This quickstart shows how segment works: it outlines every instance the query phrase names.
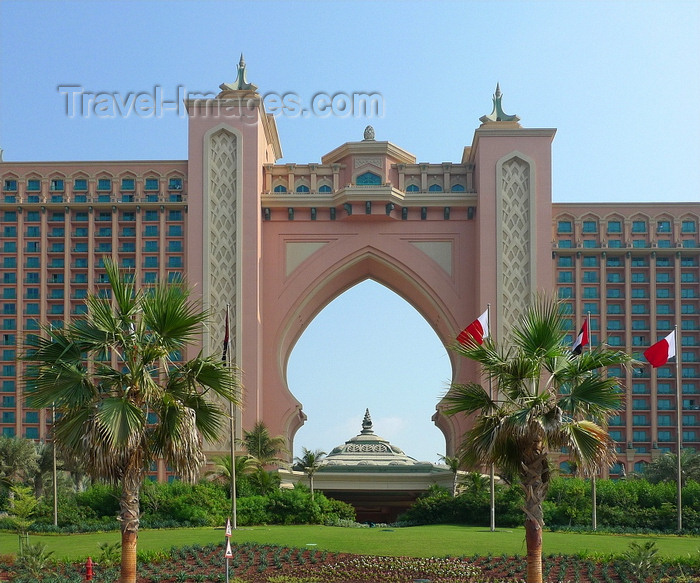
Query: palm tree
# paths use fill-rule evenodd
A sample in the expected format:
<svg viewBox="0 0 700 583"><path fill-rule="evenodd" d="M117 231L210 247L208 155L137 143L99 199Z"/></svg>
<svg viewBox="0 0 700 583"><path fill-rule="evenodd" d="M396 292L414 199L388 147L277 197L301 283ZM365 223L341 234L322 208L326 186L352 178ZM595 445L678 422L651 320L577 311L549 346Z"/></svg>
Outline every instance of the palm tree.
<svg viewBox="0 0 700 583"><path fill-rule="evenodd" d="M439 454L438 453L440 461L446 465L450 470L453 474L452 497L457 497L459 473L458 475L461 464L461 459L457 456L453 457Z"/></svg>
<svg viewBox="0 0 700 583"><path fill-rule="evenodd" d="M275 471L267 471L262 466L258 466L249 476L249 482L256 495L265 496L279 489L281 481L280 475Z"/></svg>
<svg viewBox="0 0 700 583"><path fill-rule="evenodd" d="M678 473L678 459L675 453L668 452L646 465L642 474L643 477L652 483L657 483L665 481L676 481ZM681 451L681 485L684 487L688 480L700 481L700 454L691 449L683 448Z"/></svg>
<svg viewBox="0 0 700 583"><path fill-rule="evenodd" d="M198 339L202 323L208 318L189 297L189 292L183 282L160 283L138 291L130 274L121 273L111 260L104 259L112 298L91 293L86 300L88 311L85 318L69 323L65 329L44 329L44 335L28 338L28 350L24 358L29 364L26 381L31 406L39 408L55 404L58 416L53 429L56 442L65 450L81 456L88 472L93 478L121 485L120 510L122 554L120 583L135 583L140 489L150 465L156 459L163 458L183 480L192 481L205 461L202 440L216 441L227 417L221 406L208 398L214 395L228 401L238 401L238 384L234 373L217 357L198 356L187 362L178 362L180 352Z"/></svg>
<svg viewBox="0 0 700 583"><path fill-rule="evenodd" d="M263 421L258 421L250 431L244 431L243 443L249 455L253 457L261 467L284 464L284 460L277 455L287 451L285 439L281 436L272 437Z"/></svg>
<svg viewBox="0 0 700 583"><path fill-rule="evenodd" d="M314 496L313 478L315 474L320 467L322 458L326 455L326 452L319 449L312 451L304 447L302 449L302 456L295 458L296 466L306 473L308 475L310 484L311 499L313 500Z"/></svg>
<svg viewBox="0 0 700 583"><path fill-rule="evenodd" d="M464 436L460 452L466 467L474 467L477 463L491 464L519 476L525 495L525 517L528 583L542 583L542 534L543 520L542 503L547 493L551 474L548 453L568 446L572 458L584 471L615 462L614 443L605 429L592 420L603 422L621 405L621 396L617 378L600 373L605 367L632 364L629 355L602 347L574 356L564 342L563 316L560 303L540 297L529 308L511 332L510 338L500 348L490 337L481 345L472 340L455 347L456 351L480 364L485 375L497 390L493 400L482 385L475 382L453 386L447 396L448 413L480 414Z"/></svg>
<svg viewBox="0 0 700 583"><path fill-rule="evenodd" d="M230 485L232 473L231 459L231 455L224 455L213 459L214 465L213 469L207 471L205 475L212 477L213 480L226 485ZM236 491L239 491L239 484L244 475L248 475L254 472L258 465L255 459L249 455L235 456L235 465Z"/></svg>

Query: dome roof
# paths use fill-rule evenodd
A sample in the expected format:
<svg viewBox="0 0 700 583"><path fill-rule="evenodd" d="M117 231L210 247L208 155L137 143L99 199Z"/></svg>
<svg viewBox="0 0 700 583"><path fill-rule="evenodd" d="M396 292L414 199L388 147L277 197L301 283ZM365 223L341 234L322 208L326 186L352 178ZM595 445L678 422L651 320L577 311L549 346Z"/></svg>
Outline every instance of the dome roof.
<svg viewBox="0 0 700 583"><path fill-rule="evenodd" d="M354 468L358 471L380 471L384 468L391 471L396 471L402 468L425 471L434 466L428 462L421 462L405 454L401 449L374 433L369 411L367 408L362 424L362 430L359 434L332 450L321 463L319 471L348 470Z"/></svg>

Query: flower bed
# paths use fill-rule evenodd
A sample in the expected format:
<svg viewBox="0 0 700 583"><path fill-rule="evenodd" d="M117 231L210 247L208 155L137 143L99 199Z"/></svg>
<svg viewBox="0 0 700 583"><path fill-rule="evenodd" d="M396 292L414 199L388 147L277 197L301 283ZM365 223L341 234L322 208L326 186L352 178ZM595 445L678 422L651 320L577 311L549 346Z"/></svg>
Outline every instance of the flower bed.
<svg viewBox="0 0 700 583"><path fill-rule="evenodd" d="M417 581L436 583L511 583L523 581L526 575L525 558L520 556L420 558L364 556L250 543L232 546L234 556L229 561L229 583L413 583ZM545 581L553 583L583 583L700 582L700 571L659 564L648 570L643 579L636 578L631 564L620 561L604 563L571 556L547 556L542 563ZM208 545L173 549L169 556L150 561L140 558L137 583L214 583L226 581L226 564L223 545ZM39 575L32 575L16 566L0 566L0 580L16 583L60 583L85 580L82 565L58 565L46 568ZM101 583L118 582L118 566L97 565L93 581Z"/></svg>

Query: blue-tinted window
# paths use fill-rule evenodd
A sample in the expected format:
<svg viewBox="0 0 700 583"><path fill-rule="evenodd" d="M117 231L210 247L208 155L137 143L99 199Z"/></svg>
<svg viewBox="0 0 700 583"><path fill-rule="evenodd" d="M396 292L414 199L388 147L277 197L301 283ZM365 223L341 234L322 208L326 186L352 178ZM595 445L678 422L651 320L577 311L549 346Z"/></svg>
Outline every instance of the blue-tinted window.
<svg viewBox="0 0 700 583"><path fill-rule="evenodd" d="M288 191L287 190L286 186L282 185L278 185L274 187L274 192L277 193L285 193Z"/></svg>
<svg viewBox="0 0 700 583"><path fill-rule="evenodd" d="M171 190L182 190L183 184L182 178L170 178L168 182L168 189Z"/></svg>
<svg viewBox="0 0 700 583"><path fill-rule="evenodd" d="M454 192L465 192L465 188L463 185L459 184L454 184L453 186L452 184L451 191Z"/></svg>
<svg viewBox="0 0 700 583"><path fill-rule="evenodd" d="M433 184L428 188L429 192L442 192L443 190L442 186L438 184Z"/></svg>
<svg viewBox="0 0 700 583"><path fill-rule="evenodd" d="M381 185L381 177L373 172L366 172L356 177L356 185Z"/></svg>
<svg viewBox="0 0 700 583"><path fill-rule="evenodd" d="M299 193L307 193L310 191L308 186L301 184L296 187L296 192Z"/></svg>
<svg viewBox="0 0 700 583"><path fill-rule="evenodd" d="M111 179L103 178L102 179L98 179L97 190L100 191L110 191L112 187L112 183Z"/></svg>
<svg viewBox="0 0 700 583"><path fill-rule="evenodd" d="M325 185L321 185L318 190L319 193L328 193L332 192L331 186L323 184Z"/></svg>

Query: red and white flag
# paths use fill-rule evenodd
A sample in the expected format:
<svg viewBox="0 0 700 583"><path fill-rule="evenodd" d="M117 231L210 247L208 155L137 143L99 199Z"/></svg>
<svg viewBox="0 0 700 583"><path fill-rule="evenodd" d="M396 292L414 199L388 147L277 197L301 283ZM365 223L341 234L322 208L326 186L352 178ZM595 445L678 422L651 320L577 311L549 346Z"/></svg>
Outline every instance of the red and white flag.
<svg viewBox="0 0 700 583"><path fill-rule="evenodd" d="M645 357L654 368L662 366L666 364L668 360L676 356L676 331L670 332L670 334L647 349L643 353Z"/></svg>
<svg viewBox="0 0 700 583"><path fill-rule="evenodd" d="M488 308L479 318L470 324L458 335L457 340L460 344L468 344L470 341L482 344L484 340L490 336L489 327L489 312Z"/></svg>
<svg viewBox="0 0 700 583"><path fill-rule="evenodd" d="M581 354L583 347L589 343L588 323L587 319L584 321L580 331L572 346L572 353L576 355Z"/></svg>

